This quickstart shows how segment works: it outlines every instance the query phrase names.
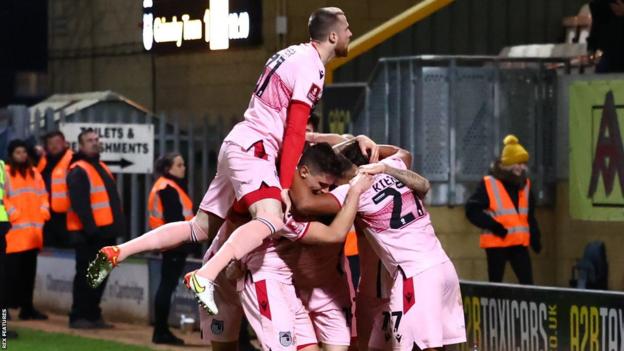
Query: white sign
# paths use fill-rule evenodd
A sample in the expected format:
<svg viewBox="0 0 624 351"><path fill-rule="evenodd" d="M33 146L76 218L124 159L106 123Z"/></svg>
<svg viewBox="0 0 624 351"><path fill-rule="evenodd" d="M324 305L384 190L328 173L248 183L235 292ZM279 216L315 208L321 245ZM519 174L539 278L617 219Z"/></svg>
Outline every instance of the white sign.
<svg viewBox="0 0 624 351"><path fill-rule="evenodd" d="M78 151L78 136L82 130L90 128L98 133L102 148L100 159L108 166L113 173L152 173L154 158L154 129L152 124L114 124L92 123L62 123L59 128L64 134L71 147L74 151Z"/></svg>
<svg viewBox="0 0 624 351"><path fill-rule="evenodd" d="M250 16L248 12L230 13L228 0L209 0L209 8L205 9L202 18L192 19L188 13L184 13L180 16L172 16L170 20L165 17L155 17L153 13L147 12L143 14L143 45L147 51L151 50L154 42L159 43L174 42L177 47L181 47L183 41L203 40L208 43L211 50L221 50L228 49L230 45L230 40L241 39L247 39L250 34ZM143 0L144 10L148 10L153 6L153 2Z"/></svg>

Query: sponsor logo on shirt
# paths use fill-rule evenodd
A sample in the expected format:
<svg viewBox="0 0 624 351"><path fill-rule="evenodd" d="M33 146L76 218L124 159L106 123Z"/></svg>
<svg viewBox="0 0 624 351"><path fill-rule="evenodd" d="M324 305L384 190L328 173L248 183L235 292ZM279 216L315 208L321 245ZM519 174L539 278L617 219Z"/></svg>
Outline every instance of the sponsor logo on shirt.
<svg viewBox="0 0 624 351"><path fill-rule="evenodd" d="M212 323L211 324L211 330L214 335L221 335L224 331L224 321L220 320L213 319Z"/></svg>
<svg viewBox="0 0 624 351"><path fill-rule="evenodd" d="M315 104L318 102L320 95L321 92L321 88L315 84L312 84L307 94L307 98L313 103Z"/></svg>
<svg viewBox="0 0 624 351"><path fill-rule="evenodd" d="M279 332L279 341L282 346L286 347L292 345L293 345L294 341L293 341L291 332L289 331L287 332Z"/></svg>

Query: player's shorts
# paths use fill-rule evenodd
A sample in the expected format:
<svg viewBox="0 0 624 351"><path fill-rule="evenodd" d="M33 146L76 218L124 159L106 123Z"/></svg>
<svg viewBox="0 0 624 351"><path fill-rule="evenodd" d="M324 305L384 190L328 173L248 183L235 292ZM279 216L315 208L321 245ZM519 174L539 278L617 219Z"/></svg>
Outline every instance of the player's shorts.
<svg viewBox="0 0 624 351"><path fill-rule="evenodd" d="M208 344L213 341L218 342L234 342L238 340L242 316L243 318L243 311L238 292L236 290L236 282L225 278L225 271L220 273L215 281L215 301L219 309L219 313L215 315L209 315L203 308L199 308L200 319L201 337L202 341Z"/></svg>
<svg viewBox="0 0 624 351"><path fill-rule="evenodd" d="M271 198L281 201L281 188L275 162L275 157L265 153L263 143L260 141L247 150L236 144L225 140L221 146L218 161L217 172L201 202L200 209L206 212L210 212L224 219L233 202L237 199L246 209L255 202L262 199Z"/></svg>
<svg viewBox="0 0 624 351"><path fill-rule="evenodd" d="M447 345L465 342L466 338L463 309L459 281L452 262L448 261L430 268L410 278L406 278L398 273L391 290L390 300L382 312L375 317L369 347L375 349L412 350L414 343L421 349L432 348L438 348Z"/></svg>
<svg viewBox="0 0 624 351"><path fill-rule="evenodd" d="M313 288L298 288L297 292L300 297L303 304L309 312L318 341L324 344L331 345L336 345L349 346L351 342L351 321L352 317L351 308L351 299L346 276L341 276L338 280L331 281L327 284L323 284Z"/></svg>
<svg viewBox="0 0 624 351"><path fill-rule="evenodd" d="M390 300L374 296L369 296L364 294L358 293L355 298L355 310L354 310L358 344L363 345L365 348L368 344L373 326L374 319L383 312L389 301Z"/></svg>
<svg viewBox="0 0 624 351"><path fill-rule="evenodd" d="M308 345L317 344L315 333L308 313L297 296L293 284L285 284L275 280L261 280L254 283L251 278L247 278L241 295L241 299L245 314L256 334L263 350L268 351L288 350L294 351Z"/></svg>

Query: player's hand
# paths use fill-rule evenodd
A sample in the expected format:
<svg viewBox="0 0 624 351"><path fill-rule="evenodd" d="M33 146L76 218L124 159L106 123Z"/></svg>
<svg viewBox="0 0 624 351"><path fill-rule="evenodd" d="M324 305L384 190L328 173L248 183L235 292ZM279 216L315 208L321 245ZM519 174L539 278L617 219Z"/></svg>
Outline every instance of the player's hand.
<svg viewBox="0 0 624 351"><path fill-rule="evenodd" d="M361 151L365 156L369 157L369 163L376 163L379 159L379 148L377 144L372 140L368 137L364 135L359 135L355 137L356 141L357 141Z"/></svg>
<svg viewBox="0 0 624 351"><path fill-rule="evenodd" d="M358 173L350 182L350 192L354 192L358 195L360 195L371 187L373 183L373 178L371 175L363 173Z"/></svg>
<svg viewBox="0 0 624 351"><path fill-rule="evenodd" d="M376 162L378 163L372 163L367 165L363 165L359 167L358 171L361 173L369 174L370 175L374 175L382 173L385 173L386 169L386 165L385 164L381 162Z"/></svg>
<svg viewBox="0 0 624 351"><path fill-rule="evenodd" d="M237 280L243 277L245 272L245 270L242 264L239 260L232 260L226 267L225 274L227 279L232 280Z"/></svg>
<svg viewBox="0 0 624 351"><path fill-rule="evenodd" d="M282 189L281 192L281 196L282 202L285 206L284 213L283 211L285 217L288 213L289 213L292 206L292 203L289 194L289 189Z"/></svg>

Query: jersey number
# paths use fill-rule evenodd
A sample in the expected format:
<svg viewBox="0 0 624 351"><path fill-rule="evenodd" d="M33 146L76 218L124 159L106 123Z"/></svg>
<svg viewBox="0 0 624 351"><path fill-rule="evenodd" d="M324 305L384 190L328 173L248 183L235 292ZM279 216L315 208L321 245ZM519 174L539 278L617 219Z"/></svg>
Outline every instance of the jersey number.
<svg viewBox="0 0 624 351"><path fill-rule="evenodd" d="M391 195L393 198L393 205L392 214L390 222L390 229L398 229L408 224L421 217L425 214L419 199L418 200L412 191L412 197L413 195L417 209L417 216L411 212L401 217L402 207L402 194L397 190L393 188L385 188L384 190L376 194L373 198L373 203L378 204Z"/></svg>
<svg viewBox="0 0 624 351"><path fill-rule="evenodd" d="M286 59L286 58L276 53L270 58L265 66L263 73L260 77L254 91L254 94L259 97L261 97L268 85L272 76L279 67ZM272 68L269 67L274 64Z"/></svg>
<svg viewBox="0 0 624 351"><path fill-rule="evenodd" d="M384 317L383 325L382 326L382 330L387 330L389 326L391 318L395 317L394 318L393 328L395 332L397 332L399 328L401 320L403 313L402 311L384 311L382 313Z"/></svg>

